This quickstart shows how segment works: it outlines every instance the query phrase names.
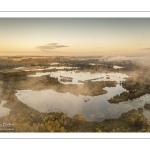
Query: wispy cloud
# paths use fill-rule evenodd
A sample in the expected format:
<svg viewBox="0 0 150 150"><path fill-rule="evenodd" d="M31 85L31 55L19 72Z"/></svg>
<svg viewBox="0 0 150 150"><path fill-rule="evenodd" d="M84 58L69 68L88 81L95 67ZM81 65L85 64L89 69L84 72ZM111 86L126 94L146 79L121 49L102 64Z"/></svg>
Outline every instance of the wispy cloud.
<svg viewBox="0 0 150 150"><path fill-rule="evenodd" d="M36 48L41 50L42 51L49 51L60 48L69 47L69 46L64 45L60 45L57 43L48 43L50 44L39 46L36 47Z"/></svg>

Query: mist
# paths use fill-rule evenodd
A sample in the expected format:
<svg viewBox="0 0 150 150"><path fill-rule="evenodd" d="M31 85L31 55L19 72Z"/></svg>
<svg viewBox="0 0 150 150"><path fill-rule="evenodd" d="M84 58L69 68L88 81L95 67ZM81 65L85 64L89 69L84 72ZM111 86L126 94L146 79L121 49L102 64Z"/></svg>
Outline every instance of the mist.
<svg viewBox="0 0 150 150"><path fill-rule="evenodd" d="M106 62L116 61L117 62L125 61L129 60L136 64L141 65L143 65L149 67L150 61L150 56L113 56L105 55L107 56L103 56L98 60Z"/></svg>

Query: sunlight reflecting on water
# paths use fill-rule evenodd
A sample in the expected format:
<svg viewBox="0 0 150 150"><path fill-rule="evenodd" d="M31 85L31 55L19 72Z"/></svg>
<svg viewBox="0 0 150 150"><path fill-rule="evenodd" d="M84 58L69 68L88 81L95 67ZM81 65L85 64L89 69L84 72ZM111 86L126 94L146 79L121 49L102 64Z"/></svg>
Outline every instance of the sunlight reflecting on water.
<svg viewBox="0 0 150 150"><path fill-rule="evenodd" d="M34 75L29 75L29 77L36 77L46 75L50 75L52 77L58 78L58 82L59 81L64 84L83 84L78 82L79 80L84 81L88 80L95 81L116 81L118 83L121 81L125 81L126 78L129 78L129 76L125 74L119 73L113 73L115 72L109 73L96 73L84 72L68 71L57 71L55 72L48 72L42 73L44 72L39 72ZM69 77L73 78L72 82L63 82L60 80L62 75L64 77Z"/></svg>
<svg viewBox="0 0 150 150"><path fill-rule="evenodd" d="M108 88L104 88L109 92L107 94L96 96L85 96L81 95L77 96L69 93L70 92L64 93L59 93L55 91L51 90L31 91L33 90L23 90L17 91L16 97L17 96L19 100L31 107L42 112L62 112L66 113L69 117L73 117L76 114L83 114L87 120L94 121L101 121L108 118L114 118L118 117L124 112L126 112L132 109L136 109L140 107L143 108L145 102L150 102L150 96L148 95L142 96L142 97L135 100L129 100L125 102L122 102L118 104L112 104L107 101L108 99L117 94L119 94L124 91L127 91L120 86L118 84L117 87ZM144 110L144 114L149 120L150 118L150 112L145 109Z"/></svg>
<svg viewBox="0 0 150 150"><path fill-rule="evenodd" d="M54 112L52 111L59 112L64 112L70 117L71 117L76 114L83 114L87 120L101 120L109 117L106 110L115 105L110 104L107 100L111 98L111 97L124 91L127 91L118 84L116 87L107 88L109 87L103 88L109 92L107 94L96 96L87 96L81 95L77 96L69 93L70 92L64 93L59 93L55 91L51 90L42 90L38 91L28 90L21 90L17 91L16 95L20 101L21 101L31 107L40 111L41 112ZM92 115L97 113L99 116L91 117ZM101 116L100 118L100 114L105 113L102 118Z"/></svg>

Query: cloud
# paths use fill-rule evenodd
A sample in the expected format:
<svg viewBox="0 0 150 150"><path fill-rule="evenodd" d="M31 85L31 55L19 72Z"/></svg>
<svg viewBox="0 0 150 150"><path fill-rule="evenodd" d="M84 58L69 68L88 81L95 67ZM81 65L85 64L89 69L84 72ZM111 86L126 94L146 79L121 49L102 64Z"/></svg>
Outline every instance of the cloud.
<svg viewBox="0 0 150 150"><path fill-rule="evenodd" d="M59 44L56 43L49 43L51 44L46 44L48 45L55 46Z"/></svg>
<svg viewBox="0 0 150 150"><path fill-rule="evenodd" d="M60 48L69 47L69 46L64 45L60 45L57 43L52 43L45 45L41 46L37 46L36 48L41 50L42 51L49 51Z"/></svg>

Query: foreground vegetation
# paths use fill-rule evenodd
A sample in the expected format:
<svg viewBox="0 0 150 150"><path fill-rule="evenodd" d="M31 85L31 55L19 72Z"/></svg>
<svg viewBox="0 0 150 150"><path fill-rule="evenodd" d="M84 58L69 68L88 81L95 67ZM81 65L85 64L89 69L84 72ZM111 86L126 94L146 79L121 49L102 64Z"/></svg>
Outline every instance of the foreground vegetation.
<svg viewBox="0 0 150 150"><path fill-rule="evenodd" d="M64 113L53 112L49 113L39 113L38 111L34 111L29 107L27 108L22 105L25 105L20 103L22 102L16 102L16 105L18 105L20 110L16 111L11 111L11 112L8 116L0 118L0 122L1 124L4 122L8 123L9 122L13 123L14 127L13 125L14 130L13 131L9 131L5 130L1 132L150 132L150 121L145 118L143 114L143 109L140 108L137 110L134 109L128 112L124 113L118 118L111 119L107 119L101 122L90 122L85 120L83 115L79 115L77 114L70 118ZM23 112L28 112L28 114ZM23 109L21 112L21 108ZM20 113L17 112L19 111Z"/></svg>

